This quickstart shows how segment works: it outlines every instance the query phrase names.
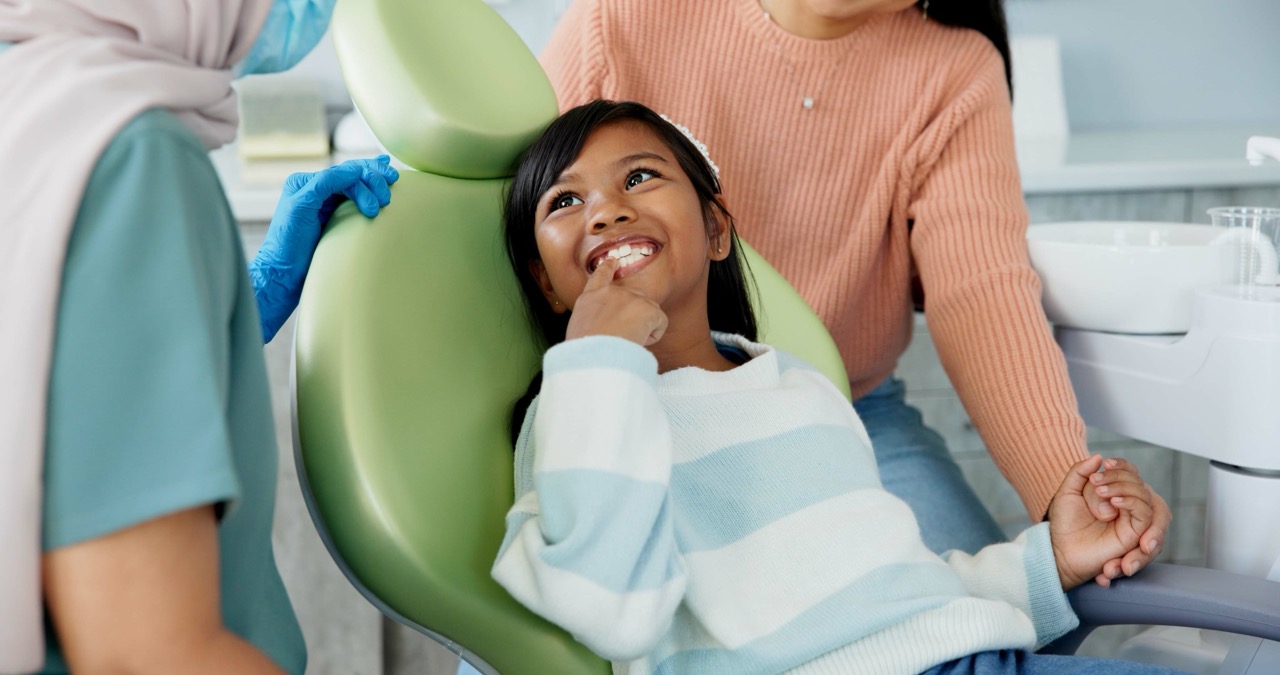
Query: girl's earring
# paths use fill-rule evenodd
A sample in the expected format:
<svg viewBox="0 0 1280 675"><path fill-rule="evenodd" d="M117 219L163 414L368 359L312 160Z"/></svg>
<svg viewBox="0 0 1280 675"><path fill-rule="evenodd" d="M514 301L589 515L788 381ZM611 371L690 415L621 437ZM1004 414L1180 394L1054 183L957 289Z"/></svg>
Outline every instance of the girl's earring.
<svg viewBox="0 0 1280 675"><path fill-rule="evenodd" d="M922 13L923 19L927 21L928 17L928 12L930 0L924 0L922 8Z"/></svg>

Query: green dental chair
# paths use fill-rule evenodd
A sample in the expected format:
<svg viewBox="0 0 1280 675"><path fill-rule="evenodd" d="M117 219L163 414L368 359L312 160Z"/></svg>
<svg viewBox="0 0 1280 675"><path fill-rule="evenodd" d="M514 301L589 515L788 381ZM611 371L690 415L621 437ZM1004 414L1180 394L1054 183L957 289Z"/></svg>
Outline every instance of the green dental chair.
<svg viewBox="0 0 1280 675"><path fill-rule="evenodd" d="M552 88L532 55L502 19L479 0L344 0L337 8L332 34L353 98L376 135L397 158L420 171L402 171L390 205L372 222L346 204L334 217L315 257L300 307L295 347L295 395L298 462L312 512L326 544L353 583L383 612L436 638L474 663L481 660L502 673L606 673L609 665L514 601L489 576L513 496L513 453L506 431L511 408L540 366L540 354L502 244L500 205L509 172L519 154L558 113ZM756 255L749 254L765 311L766 333L773 342L823 365L834 381L848 391L839 354L819 320L783 279Z"/></svg>
<svg viewBox="0 0 1280 675"><path fill-rule="evenodd" d="M503 20L479 0L342 0L332 26L335 43L352 97L384 147L417 171L402 171L390 206L371 222L348 204L338 210L318 248L300 306L295 340L294 395L296 461L310 512L331 554L357 589L384 613L439 641L486 674L607 674L610 665L514 601L488 575L504 533L504 516L512 500L512 449L507 436L509 412L539 366L540 354L502 244L500 206L506 179L517 156L558 112L554 95L535 59ZM848 394L843 364L822 323L775 270L748 248L765 340L811 361ZM1280 638L1280 611L1257 610L1256 604L1280 601L1274 584L1245 588L1255 604L1225 609L1253 620L1261 637ZM1149 622L1154 605L1128 604L1147 608L1125 616L1126 621ZM1107 624L1108 610L1095 613Z"/></svg>

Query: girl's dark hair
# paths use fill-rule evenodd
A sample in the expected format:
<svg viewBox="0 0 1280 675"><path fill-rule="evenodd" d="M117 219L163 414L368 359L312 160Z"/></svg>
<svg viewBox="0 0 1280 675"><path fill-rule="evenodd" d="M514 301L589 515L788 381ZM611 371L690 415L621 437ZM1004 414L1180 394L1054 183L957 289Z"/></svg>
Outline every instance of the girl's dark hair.
<svg viewBox="0 0 1280 675"><path fill-rule="evenodd" d="M708 319L712 330L741 335L753 341L757 339L758 329L749 294L750 273L741 251L733 219L721 199L718 178L701 152L686 135L649 108L639 103L596 100L569 110L553 121L521 157L507 193L503 217L507 252L522 290L528 311L546 347L564 341L569 315L553 313L530 269L530 263L540 260L534 230L538 202L579 155L590 134L604 125L620 122L635 122L647 126L673 154L695 189L708 233L712 232L718 219L728 223L730 254L724 261L711 261L708 284ZM517 437L525 411L540 388L540 372L534 379L525 395L518 401L511 421L512 439Z"/></svg>
<svg viewBox="0 0 1280 675"><path fill-rule="evenodd" d="M1003 58L1008 86L1012 98L1012 72L1007 24L1003 4L1003 0L917 0L916 5L922 12L927 1L928 3L927 17L944 25L967 28L978 31L989 39Z"/></svg>

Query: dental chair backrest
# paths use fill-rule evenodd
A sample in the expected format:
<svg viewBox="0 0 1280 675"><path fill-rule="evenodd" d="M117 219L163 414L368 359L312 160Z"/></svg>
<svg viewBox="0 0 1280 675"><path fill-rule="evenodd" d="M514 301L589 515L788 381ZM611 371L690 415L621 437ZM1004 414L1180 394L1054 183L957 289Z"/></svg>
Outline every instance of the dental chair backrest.
<svg viewBox="0 0 1280 675"><path fill-rule="evenodd" d="M500 206L507 178L519 154L558 113L553 90L533 56L501 18L480 0L345 0L339 3L331 32L351 95L380 142L398 159L418 171L404 171L392 190L392 203L372 222L346 204L336 212L316 253L300 305L295 343L295 449L299 473L312 517L335 560L358 590L384 613L442 642L484 671L507 673L606 673L609 665L514 601L489 576L513 496L513 455L507 432L510 409L539 368L541 353L503 247ZM766 340L811 360L848 392L843 366L829 334L791 287L759 257L748 250Z"/></svg>

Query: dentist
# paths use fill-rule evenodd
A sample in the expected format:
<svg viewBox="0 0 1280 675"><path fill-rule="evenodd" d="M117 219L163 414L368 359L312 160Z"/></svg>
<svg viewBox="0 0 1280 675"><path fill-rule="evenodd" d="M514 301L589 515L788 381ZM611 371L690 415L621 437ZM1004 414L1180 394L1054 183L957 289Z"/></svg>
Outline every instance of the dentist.
<svg viewBox="0 0 1280 675"><path fill-rule="evenodd" d="M303 673L306 659L302 635L277 570L271 543L277 457L262 347L294 309L320 228L338 201L349 197L370 217L389 201L388 185L398 177L384 157L291 177L264 246L247 271L236 226L207 152L232 140L238 123L233 76L287 70L303 57L325 32L335 0L187 0L180 2L73 0L0 0L0 378L0 672Z"/></svg>

